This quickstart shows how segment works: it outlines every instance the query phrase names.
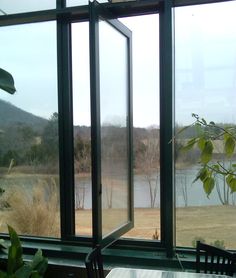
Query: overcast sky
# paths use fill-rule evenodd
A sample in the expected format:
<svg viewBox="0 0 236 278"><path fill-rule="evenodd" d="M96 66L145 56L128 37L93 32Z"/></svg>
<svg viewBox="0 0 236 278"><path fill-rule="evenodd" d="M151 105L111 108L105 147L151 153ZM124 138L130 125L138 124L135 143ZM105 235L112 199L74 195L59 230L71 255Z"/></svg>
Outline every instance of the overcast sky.
<svg viewBox="0 0 236 278"><path fill-rule="evenodd" d="M236 3L234 1L219 4L179 8L175 9L175 82L176 120L180 125L192 122L191 113L197 113L210 120L221 122L235 122L236 103L235 99L236 81ZM29 112L47 118L57 110L57 68L56 45L56 22L49 22L18 26L0 27L1 40L0 49L0 66L13 74L18 92L12 96L2 92L0 97ZM157 14L152 16L138 17L121 20L132 30L133 36L134 123L134 125L143 127L159 124L159 95L158 18ZM73 75L74 97L74 123L89 125L90 120L89 101L89 72L88 23L74 24L72 28L73 48ZM113 114L117 121L124 111L118 110L119 104L116 110L104 105L107 115ZM4 8L7 12L8 0L0 0L0 9ZM111 73L118 67L119 57L112 68L112 63L108 63ZM112 80L112 76L107 71L107 80ZM39 1L43 5L49 5L49 1Z"/></svg>
<svg viewBox="0 0 236 278"><path fill-rule="evenodd" d="M235 97L236 93L236 15L236 1L231 1L222 3L177 8L175 11L175 65L176 69L175 80L176 121L182 124L191 122L191 113L196 113L210 121L236 123L236 119L235 115L236 107Z"/></svg>
<svg viewBox="0 0 236 278"><path fill-rule="evenodd" d="M57 74L56 69L57 65L56 56L56 26L55 22L48 22L46 23L32 24L0 28L1 43L0 48L0 55L1 67L7 70L13 74L15 80L17 91L16 95L1 94L1 98L8 101L25 110L48 119L57 109ZM158 16L152 16L125 20L133 32L134 88L134 124L137 126L144 126L157 125L159 122L159 106L158 41ZM90 125L89 96L89 65L88 60L89 50L88 23L81 23L79 24L73 24L72 30L73 46L73 73L74 95L74 124ZM108 65L106 78L108 84L114 81L114 73L117 69L120 58L111 63L111 57L107 59ZM118 106L118 102L113 102L114 107L109 106L109 109L114 111ZM103 64L106 64L106 55L103 53ZM117 120L120 116L119 113L113 115Z"/></svg>

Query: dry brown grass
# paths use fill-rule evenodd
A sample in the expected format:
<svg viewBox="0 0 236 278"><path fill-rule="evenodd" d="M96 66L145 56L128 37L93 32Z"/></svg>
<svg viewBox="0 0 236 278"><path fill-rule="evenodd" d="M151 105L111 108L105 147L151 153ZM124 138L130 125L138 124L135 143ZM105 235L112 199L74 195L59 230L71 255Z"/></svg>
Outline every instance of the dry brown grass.
<svg viewBox="0 0 236 278"><path fill-rule="evenodd" d="M59 215L59 207L58 188L53 178L51 181L47 182L44 180L39 180L37 185L35 185L32 191L23 189L16 186L3 194L6 194L5 199L11 207L6 211L1 212L2 223L12 225L16 231L20 234L28 235L43 236L58 237L60 228ZM3 227L3 230L6 231L6 227Z"/></svg>
<svg viewBox="0 0 236 278"><path fill-rule="evenodd" d="M207 207L196 207L178 208L176 212L176 226L177 246L192 246L192 242L195 237L203 237L208 243L212 243L217 240L223 240L226 248L236 249L236 235L235 231L236 225L236 206L211 206ZM146 239L151 240L157 231L160 240L161 237L160 230L160 209L142 208L138 208L134 210L135 227L123 236L128 237ZM80 210L76 212L76 228L77 234L84 235L91 235L91 210ZM112 218L108 217L107 221L109 222Z"/></svg>
<svg viewBox="0 0 236 278"><path fill-rule="evenodd" d="M226 248L236 249L236 235L235 231L236 225L236 206L206 206L204 207L197 207L179 208L176 213L177 217L176 221L177 231L176 230L177 238L177 244L184 246L191 246L194 237L201 237L205 239L207 243L211 243L217 240L223 240Z"/></svg>

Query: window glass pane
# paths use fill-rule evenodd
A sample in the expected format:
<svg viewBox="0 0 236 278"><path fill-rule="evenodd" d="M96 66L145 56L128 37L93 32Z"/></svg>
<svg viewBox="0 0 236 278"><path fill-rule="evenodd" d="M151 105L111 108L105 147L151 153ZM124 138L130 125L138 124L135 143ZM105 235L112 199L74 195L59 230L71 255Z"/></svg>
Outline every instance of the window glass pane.
<svg viewBox="0 0 236 278"><path fill-rule="evenodd" d="M148 239L160 239L160 182L159 159L159 65L159 15L148 15L119 19L132 31L133 47L133 117L134 126L133 130L134 164L134 228L125 235L125 237Z"/></svg>
<svg viewBox="0 0 236 278"><path fill-rule="evenodd" d="M75 184L75 211L76 235L92 235L92 213L91 209L92 205L91 182L91 131L90 108L90 83L89 60L89 25L87 21L83 23L78 23L72 24L72 50L73 72L73 94L74 142L74 162Z"/></svg>
<svg viewBox="0 0 236 278"><path fill-rule="evenodd" d="M104 21L99 21L99 46L100 54L99 58L100 68L100 94L101 140L101 160L102 182L102 224L103 236L106 235L129 221L128 201L129 197L128 155L128 127L127 123L128 115L128 49L127 38L113 27Z"/></svg>
<svg viewBox="0 0 236 278"><path fill-rule="evenodd" d="M16 0L1 0L0 5L0 16L2 15L18 13L29 12L43 10L51 9L55 9L56 7L56 0L39 0L41 1L35 0L20 0L22 1Z"/></svg>
<svg viewBox="0 0 236 278"><path fill-rule="evenodd" d="M176 131L185 126L195 121L191 113L197 114L208 122L213 121L222 128L229 126L235 127L236 120L235 116L236 106L234 99L236 88L235 76L236 38L235 23L236 2L232 2L175 8L175 93ZM200 179L193 183L200 168L200 150L196 147L187 152L180 152L179 147L185 145L187 141L195 136L203 133L206 139L212 128L202 128L197 130L191 127L177 137L176 146L176 168L175 183L176 187L177 245L193 246L196 239L201 239L213 244L232 249L236 249L235 231L234 227L236 220L236 193L232 193L222 175L214 175L214 171L211 177L215 180L214 188L208 197ZM229 157L224 156L223 139L215 128L213 144L215 146L212 159L212 163L226 168L235 163L235 156ZM209 185L205 184L206 191Z"/></svg>
<svg viewBox="0 0 236 278"><path fill-rule="evenodd" d="M0 27L1 42L0 47L0 55L1 67L10 72L14 77L17 91L13 96L1 91L0 95L0 173L1 181L0 186L1 194L0 198L1 232L6 231L6 224L12 225L20 234L58 237L60 233L59 197L58 136L57 74L56 31L56 26L55 22L34 24L22 25L11 27Z"/></svg>

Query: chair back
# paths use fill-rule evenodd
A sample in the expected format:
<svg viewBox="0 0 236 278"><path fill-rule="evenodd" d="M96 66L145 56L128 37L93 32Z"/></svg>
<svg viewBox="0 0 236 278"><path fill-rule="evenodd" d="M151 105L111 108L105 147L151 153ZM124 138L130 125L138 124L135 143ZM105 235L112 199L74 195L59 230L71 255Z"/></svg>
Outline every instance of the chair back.
<svg viewBox="0 0 236 278"><path fill-rule="evenodd" d="M87 273L87 277L90 278L104 278L103 260L102 261L101 249L100 245L97 245L86 257L85 262Z"/></svg>
<svg viewBox="0 0 236 278"><path fill-rule="evenodd" d="M228 251L203 243L199 241L197 241L196 254L196 272L198 273L202 272L207 273L211 273L224 275L233 276L234 268L235 258L234 254ZM201 257L205 258L201 261Z"/></svg>

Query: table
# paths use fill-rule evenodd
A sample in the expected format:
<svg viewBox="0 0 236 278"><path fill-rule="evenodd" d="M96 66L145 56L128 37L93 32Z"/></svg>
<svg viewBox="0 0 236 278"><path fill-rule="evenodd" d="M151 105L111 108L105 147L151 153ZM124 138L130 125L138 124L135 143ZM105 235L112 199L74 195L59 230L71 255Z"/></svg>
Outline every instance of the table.
<svg viewBox="0 0 236 278"><path fill-rule="evenodd" d="M228 278L230 277L225 275L209 274L199 273L187 272L167 271L157 270L141 269L121 268L113 268L106 277L107 278Z"/></svg>

